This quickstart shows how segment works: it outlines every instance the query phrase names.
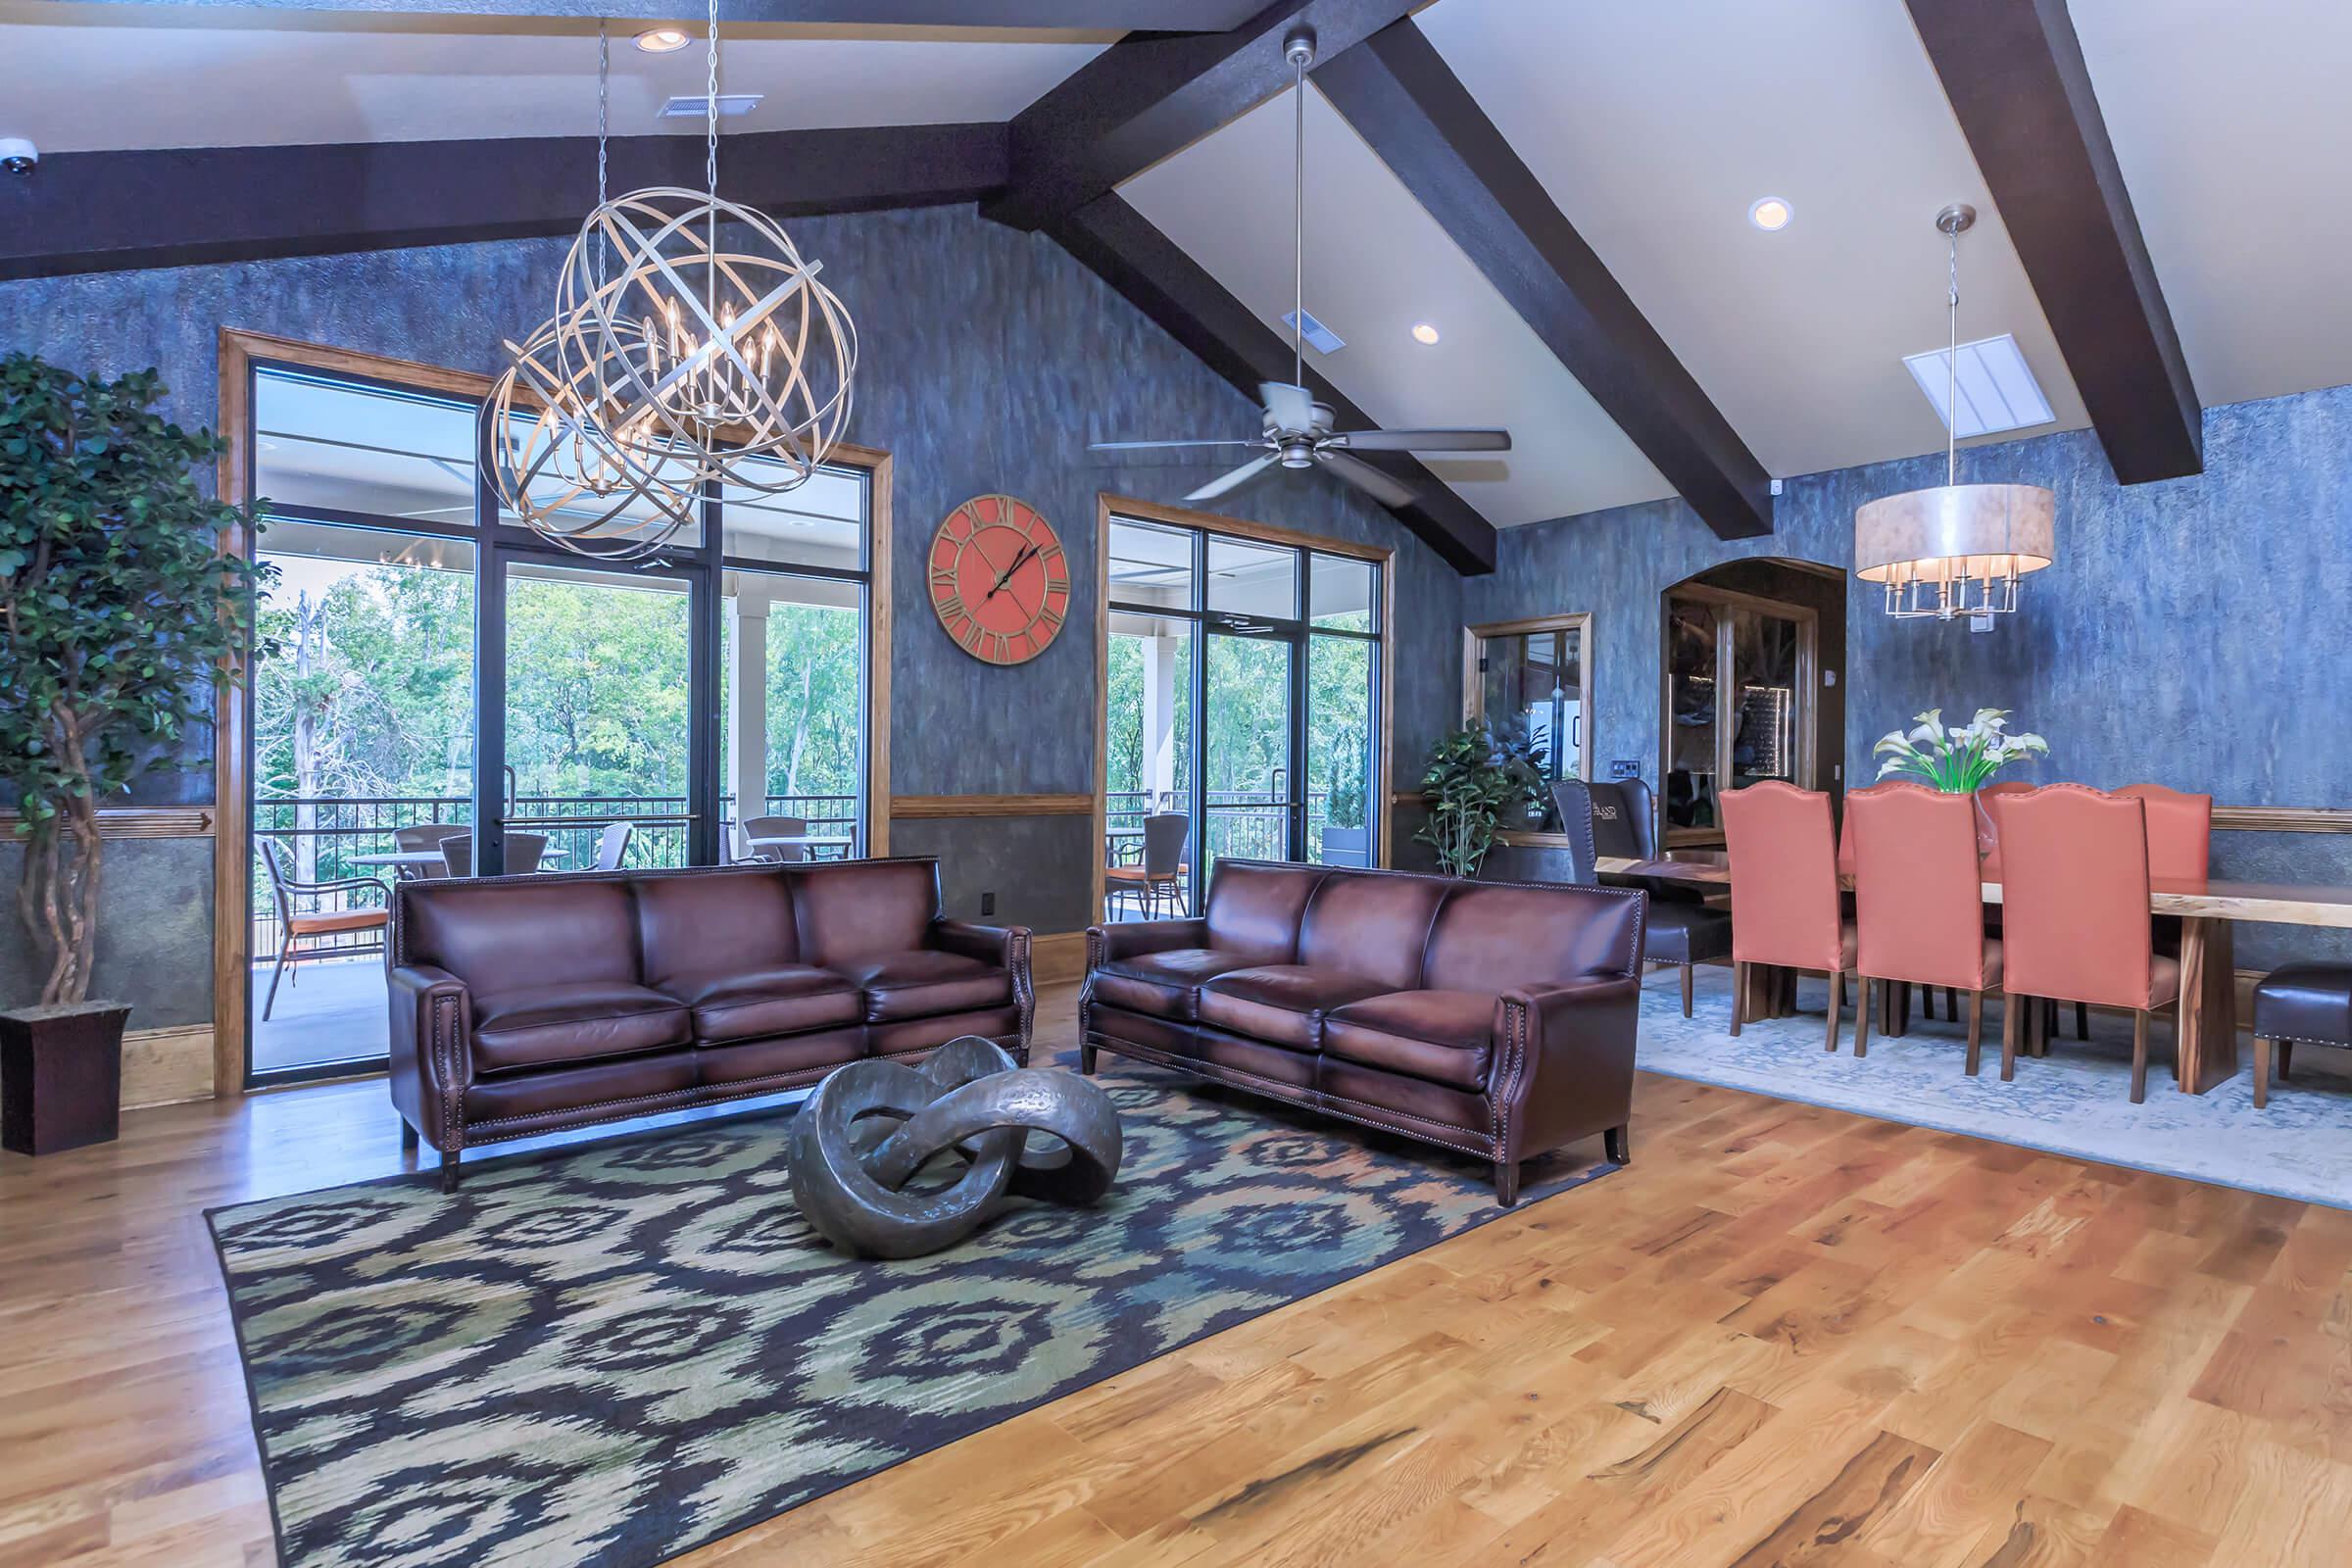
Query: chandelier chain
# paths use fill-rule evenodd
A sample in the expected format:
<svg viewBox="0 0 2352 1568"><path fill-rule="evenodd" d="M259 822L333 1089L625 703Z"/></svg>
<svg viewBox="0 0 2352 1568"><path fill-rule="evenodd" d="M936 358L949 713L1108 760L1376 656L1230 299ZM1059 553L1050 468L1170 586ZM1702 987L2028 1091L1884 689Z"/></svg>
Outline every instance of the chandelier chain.
<svg viewBox="0 0 2352 1568"><path fill-rule="evenodd" d="M599 59L598 68L597 194L598 207L602 209L608 198L609 85L610 66L609 28L607 19L600 16L598 23ZM600 229L597 240L597 277L600 285L608 275L607 241Z"/></svg>
<svg viewBox="0 0 2352 1568"><path fill-rule="evenodd" d="M717 192L718 107L719 16L717 0L710 0L708 16L706 106L707 110L707 145L706 175L709 192L714 200Z"/></svg>

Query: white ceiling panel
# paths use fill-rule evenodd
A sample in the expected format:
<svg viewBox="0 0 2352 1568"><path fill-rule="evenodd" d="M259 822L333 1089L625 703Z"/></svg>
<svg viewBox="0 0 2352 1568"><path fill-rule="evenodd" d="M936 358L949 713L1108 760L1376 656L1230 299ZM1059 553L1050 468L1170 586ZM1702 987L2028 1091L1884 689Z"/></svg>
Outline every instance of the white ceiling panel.
<svg viewBox="0 0 2352 1568"><path fill-rule="evenodd" d="M1307 115L1306 309L1347 341L1328 357L1308 348L1308 360L1385 427L1505 426L1514 434L1513 452L1473 459L1426 458L1430 467L1493 522L1504 526L1670 495L1670 487L1341 116L1310 90ZM1277 331L1293 301L1292 99L1286 94L1129 181L1122 195ZM1122 439L1249 433L1141 429L1114 433ZM1425 321L1439 330L1436 346L1415 342L1411 328Z"/></svg>
<svg viewBox="0 0 2352 1568"><path fill-rule="evenodd" d="M1901 357L1945 343L1945 243L1933 219L1947 202L1969 201L1982 217L1962 242L1963 340L2013 332L2065 428L2087 423L2080 399L1901 0L1676 0L1671 4L1561 4L1556 0L1441 0L1418 16L1423 29L1567 216L1770 471L1785 476L1921 453L1942 444L1942 421L1915 389ZM1751 226L1748 208L1766 194L1790 202L1794 220L1775 234Z"/></svg>
<svg viewBox="0 0 2352 1568"><path fill-rule="evenodd" d="M2352 0L2071 0L2071 11L2128 188L2201 400L2210 406L2352 382L2352 311L2345 307L2348 254L2352 254L2352 116L2345 85L2352 77Z"/></svg>
<svg viewBox="0 0 2352 1568"><path fill-rule="evenodd" d="M45 152L594 134L596 123L594 23L265 12L285 26L252 26L256 14L206 9L0 3L0 136L31 137ZM722 33L722 91L764 95L752 114L726 122L725 132L996 121L1008 119L1102 51L1103 39L896 32L848 37L841 28L747 28ZM700 41L667 56L643 53L630 40L647 24L614 23L612 126L616 135L702 134L701 120L658 120L666 97L703 94L706 62Z"/></svg>

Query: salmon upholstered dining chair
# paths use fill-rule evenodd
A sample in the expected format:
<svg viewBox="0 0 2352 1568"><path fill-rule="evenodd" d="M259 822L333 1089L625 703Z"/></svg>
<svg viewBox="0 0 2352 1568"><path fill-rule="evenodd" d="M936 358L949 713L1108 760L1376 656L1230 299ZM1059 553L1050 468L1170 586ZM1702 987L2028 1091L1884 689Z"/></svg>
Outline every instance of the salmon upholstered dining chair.
<svg viewBox="0 0 2352 1568"><path fill-rule="evenodd" d="M1854 842L1858 991L1855 1055L1867 1054L1872 982L1967 991L1970 1003L1965 1072L1972 1077L1980 1071L1984 993L2001 985L2002 946L1985 935L1975 804L1967 795L1939 792L1916 784L1894 783L1856 793L1847 803L1847 824Z"/></svg>
<svg viewBox="0 0 2352 1568"><path fill-rule="evenodd" d="M2001 882L2003 873L1999 830L2001 803L2006 798L2034 791L2038 785L2013 780L1986 784L1978 793L1978 804L1993 830L1989 848L1982 858L1981 873L1986 881ZM2032 1054L2046 1054L2046 1041L2058 1031L2055 1001L2026 998L2012 989L2008 994L2011 1004L2040 1009L2027 1012L2024 1021L2030 1031L2027 1043ZM2089 1040L2088 1005L2079 1003L2075 1005L2077 1039ZM1987 930L1997 937L2002 931L2003 906L1995 906L1987 912Z"/></svg>
<svg viewBox="0 0 2352 1568"><path fill-rule="evenodd" d="M1856 872L1856 856L1852 803L1857 799L1880 794L1891 789L1920 787L1901 780L1886 780L1845 794L1846 808L1839 825L1838 866L1842 886L1851 888ZM1890 998L1889 1018L1907 1019L1909 1007L1908 995L1910 988L1906 983L1898 996ZM1932 1020L1936 1015L1934 987L1922 987L1921 996L1925 1016ZM1954 1022L1960 1017L1956 988L1947 988L1947 1011ZM1858 1052L1863 1043L1857 1040ZM1850 901L1845 907L1851 912Z"/></svg>
<svg viewBox="0 0 2352 1568"><path fill-rule="evenodd" d="M2212 825L2212 795L2183 793L2156 784L2133 784L2112 791L2118 797L2139 799L2144 803L2150 878L2156 881L2203 882L2209 877Z"/></svg>
<svg viewBox="0 0 2352 1568"><path fill-rule="evenodd" d="M1740 1035L1750 974L1756 965L1825 973L1830 981L1827 1050L1836 1051L1844 976L1854 965L1855 928L1841 916L1835 833L1829 797L1775 780L1723 793L1720 803L1731 872L1735 993L1730 1034Z"/></svg>
<svg viewBox="0 0 2352 1568"><path fill-rule="evenodd" d="M1984 786L1978 793L1978 803L1994 829L1990 847L1982 858L1982 873L1986 880L1999 880L2002 866L1999 828L2000 802L2005 798L2031 792L2038 786L2021 781L2012 780L1991 783Z"/></svg>
<svg viewBox="0 0 2352 1568"><path fill-rule="evenodd" d="M1999 829L2005 843L2003 942L2005 984L2010 993L2131 1009L2135 1018L2132 1101L2144 1102L2150 1012L2175 1004L2177 1050L2180 965L2154 952L2149 910L2148 838L2145 804L2136 797L2117 797L2081 785L2057 784L2003 799ZM2002 1079L2014 1076L2018 1007L2004 1011Z"/></svg>

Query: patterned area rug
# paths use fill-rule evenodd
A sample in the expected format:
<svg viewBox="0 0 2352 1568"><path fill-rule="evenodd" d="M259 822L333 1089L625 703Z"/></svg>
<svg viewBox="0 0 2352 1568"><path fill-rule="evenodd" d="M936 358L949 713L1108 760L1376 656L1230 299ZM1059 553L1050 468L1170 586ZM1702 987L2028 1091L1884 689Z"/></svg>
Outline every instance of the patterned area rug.
<svg viewBox="0 0 2352 1568"><path fill-rule="evenodd" d="M1914 1016L1908 1035L1891 1039L1874 1030L1867 1057L1853 1056L1851 1010L1844 1012L1837 1054L1824 1051L1826 982L1810 978L1800 984L1798 1017L1747 1024L1738 1040L1728 1036L1731 990L1729 969L1700 967L1693 1020L1682 1019L1673 971L1660 971L1645 984L1637 1061L1645 1070L2063 1154L2342 1207L2352 1205L2352 1054L2306 1046L2295 1054L2292 1084L2275 1084L2266 1108L2252 1106L2251 1054L2241 1038L2239 1074L2202 1096L2181 1094L2171 1074L2171 1023L2160 1017L2152 1027L2149 1081L2143 1104L2130 1103L2131 1025L2127 1015L2093 1013L2089 1042L2077 1041L2072 1007L2044 1058L2020 1057L2014 1082L1999 1079L2000 1007L1986 1004L1982 1074L1965 1076L1965 1023Z"/></svg>
<svg viewBox="0 0 2352 1568"><path fill-rule="evenodd" d="M255 1424L285 1568L432 1565L642 1568L1152 1358L1495 1218L1488 1168L1438 1151L1301 1117L1106 1057L1103 1083L1121 1106L1126 1152L1114 1196L1093 1210L1019 1204L958 1250L898 1263L845 1261L813 1237L793 1207L780 1152L791 1106L468 1166L459 1194L444 1199L428 1177L401 1177L215 1210L211 1218L253 1398ZM1545 1197L1615 1169L1584 1145L1528 1168L1527 1199Z"/></svg>

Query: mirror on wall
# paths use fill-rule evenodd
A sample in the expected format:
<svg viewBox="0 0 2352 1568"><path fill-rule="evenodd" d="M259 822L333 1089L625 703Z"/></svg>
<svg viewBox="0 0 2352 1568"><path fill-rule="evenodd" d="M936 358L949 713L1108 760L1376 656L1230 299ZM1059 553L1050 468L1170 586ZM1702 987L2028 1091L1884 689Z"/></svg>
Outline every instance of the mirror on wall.
<svg viewBox="0 0 2352 1568"><path fill-rule="evenodd" d="M1464 722L1518 722L1539 755L1545 779L1592 778L1591 617L1589 613L1565 613L1465 628ZM1544 828L1556 831L1557 823L1547 819Z"/></svg>

